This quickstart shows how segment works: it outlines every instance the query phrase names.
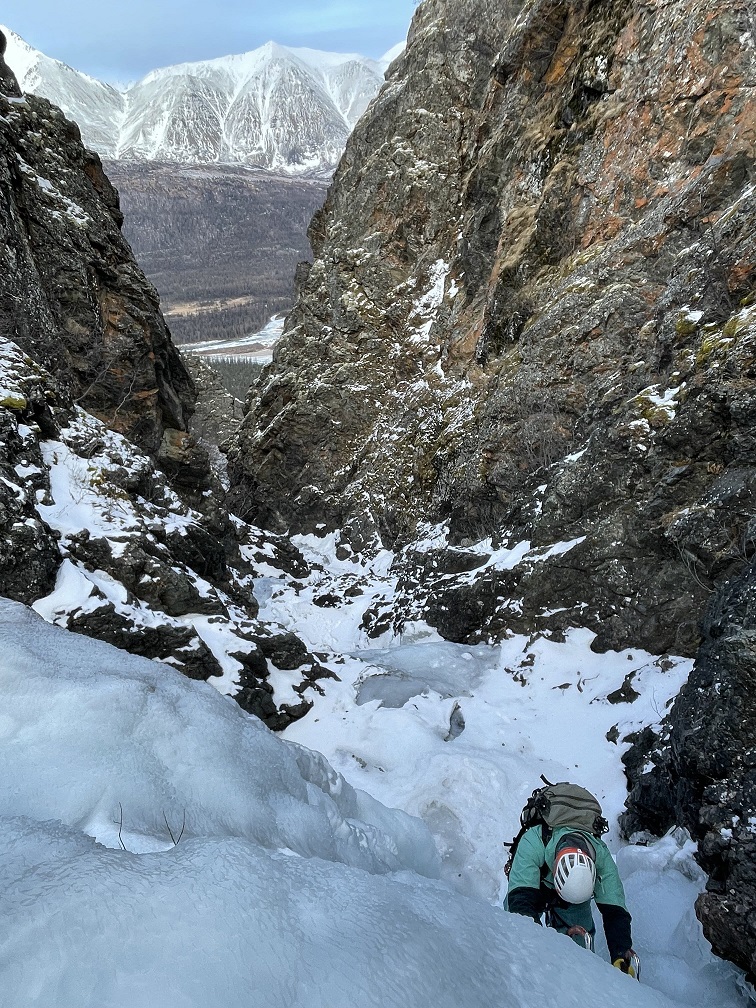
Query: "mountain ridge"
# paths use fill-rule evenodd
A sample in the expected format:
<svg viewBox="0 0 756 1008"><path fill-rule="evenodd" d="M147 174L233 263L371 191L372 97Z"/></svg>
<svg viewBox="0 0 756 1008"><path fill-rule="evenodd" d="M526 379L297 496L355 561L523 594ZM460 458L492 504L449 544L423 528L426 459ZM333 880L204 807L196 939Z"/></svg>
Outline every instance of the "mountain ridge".
<svg viewBox="0 0 756 1008"><path fill-rule="evenodd" d="M10 29L2 28L8 39L6 59L22 88L49 98L80 126L85 143L106 158L253 165L288 174L330 173L338 161L347 136L379 88L397 46L380 59L301 48L290 48L271 41L249 52L157 68L122 90L78 71L34 49Z"/></svg>

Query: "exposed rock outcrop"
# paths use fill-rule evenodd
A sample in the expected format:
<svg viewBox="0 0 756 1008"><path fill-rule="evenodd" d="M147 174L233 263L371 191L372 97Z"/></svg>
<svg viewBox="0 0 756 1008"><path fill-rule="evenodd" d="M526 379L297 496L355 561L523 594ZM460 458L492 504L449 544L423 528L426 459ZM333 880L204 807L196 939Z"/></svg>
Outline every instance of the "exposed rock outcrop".
<svg viewBox="0 0 756 1008"><path fill-rule="evenodd" d="M21 91L15 75L6 62L5 57L7 46L7 40L4 33L0 31L0 93L10 96L21 97Z"/></svg>
<svg viewBox="0 0 756 1008"><path fill-rule="evenodd" d="M82 147L77 127L45 100L28 95L22 99L0 98L0 131L2 262L3 284L0 305L0 331L55 375L71 401L75 401L175 470L175 446L182 442L193 406L193 387L161 317L156 293L137 266L120 230L122 220L116 193L105 176L98 157ZM181 452L189 458L189 443L182 443Z"/></svg>
<svg viewBox="0 0 756 1008"><path fill-rule="evenodd" d="M230 519L213 480L207 453L187 429L196 391L161 317L156 293L135 262L120 229L122 219L116 195L95 155L81 147L77 128L46 100L20 95L14 78L0 67L0 298L0 593L33 606L50 621L173 666L195 679L211 679L274 727L281 728L309 709L307 699L277 704L268 680L279 650L290 651L289 635L259 622L252 584L260 548L253 531ZM301 695L324 672L300 642L301 662L291 672L289 685ZM266 705L249 703L249 690L266 692ZM270 574L276 547L266 544L264 562Z"/></svg>
<svg viewBox="0 0 756 1008"><path fill-rule="evenodd" d="M693 655L699 638L697 623L710 587L738 571L739 541L753 514L754 343L754 50L751 6L707 0L501 3L425 0L416 13L406 54L394 64L386 85L351 138L324 208L310 227L315 261L300 277L299 297L259 402L248 418L232 468L238 512L277 530L343 527L357 546L377 533L386 545L405 545L432 523L446 523L455 547L491 536L501 544L574 545L539 564L537 579L519 566L434 593L432 621L457 640L502 633L501 599L514 597L531 628L556 626L544 611L569 610L558 618L594 628L601 648L635 645Z"/></svg>
<svg viewBox="0 0 756 1008"><path fill-rule="evenodd" d="M187 355L185 361L187 369L192 377L198 392L197 408L193 418L193 429L205 442L210 448L211 460L220 465L225 475L225 459L219 459L220 453L217 446L223 445L231 439L238 431L243 414L243 404L232 395L224 386L217 372L197 355Z"/></svg>
<svg viewBox="0 0 756 1008"><path fill-rule="evenodd" d="M49 479L43 462L37 434L44 428L47 433L55 429L48 400L55 394L54 389L47 386L44 371L0 339L0 480L0 523L5 534L0 537L0 594L28 604L53 589L60 560L55 533L38 515L37 503L51 499Z"/></svg>
<svg viewBox="0 0 756 1008"><path fill-rule="evenodd" d="M704 625L704 639L692 673L665 722L660 737L648 731L624 757L632 787L623 824L627 833L645 829L659 835L675 824L685 826L699 843L698 860L710 877L705 891L699 898L696 910L715 952L741 966L756 982L756 568L752 564L741 576L725 584L710 603Z"/></svg>

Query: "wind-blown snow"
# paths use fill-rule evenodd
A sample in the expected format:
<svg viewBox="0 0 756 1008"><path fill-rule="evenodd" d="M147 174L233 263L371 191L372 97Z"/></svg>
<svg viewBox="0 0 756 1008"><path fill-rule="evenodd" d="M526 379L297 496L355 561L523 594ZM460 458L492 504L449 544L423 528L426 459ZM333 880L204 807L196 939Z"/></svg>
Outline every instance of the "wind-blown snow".
<svg viewBox="0 0 756 1008"><path fill-rule="evenodd" d="M98 642L49 626L20 604L0 602L1 676L4 700L0 729L4 786L0 800L0 914L0 976L4 1002L16 1008L44 1004L62 1008L356 1008L449 1008L554 1003L579 1008L599 997L618 1007L662 1008L670 1002L550 932L425 876L435 873L436 853L422 824L355 791L317 755L281 740L209 687Z"/></svg>

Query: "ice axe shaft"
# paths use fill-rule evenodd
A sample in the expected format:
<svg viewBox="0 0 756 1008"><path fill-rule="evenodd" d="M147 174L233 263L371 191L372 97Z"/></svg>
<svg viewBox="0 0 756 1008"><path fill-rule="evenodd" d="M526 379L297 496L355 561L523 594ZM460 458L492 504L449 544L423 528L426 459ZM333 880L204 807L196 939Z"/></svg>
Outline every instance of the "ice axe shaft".
<svg viewBox="0 0 756 1008"><path fill-rule="evenodd" d="M568 929L567 934L572 938L580 939L587 951L593 951L593 937L586 929L578 925L574 925Z"/></svg>

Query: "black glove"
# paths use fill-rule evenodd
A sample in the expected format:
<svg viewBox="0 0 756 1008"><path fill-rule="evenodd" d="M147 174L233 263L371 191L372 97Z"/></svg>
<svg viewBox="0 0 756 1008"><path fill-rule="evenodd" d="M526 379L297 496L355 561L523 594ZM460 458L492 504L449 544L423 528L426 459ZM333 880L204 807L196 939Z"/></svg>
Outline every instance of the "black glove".
<svg viewBox="0 0 756 1008"><path fill-rule="evenodd" d="M637 955L632 948L613 961L613 966L620 969L623 972L635 978L637 974L639 960Z"/></svg>

